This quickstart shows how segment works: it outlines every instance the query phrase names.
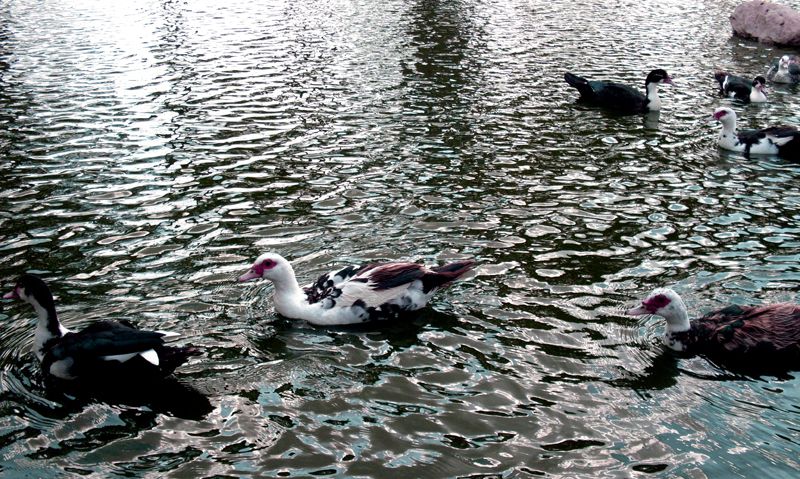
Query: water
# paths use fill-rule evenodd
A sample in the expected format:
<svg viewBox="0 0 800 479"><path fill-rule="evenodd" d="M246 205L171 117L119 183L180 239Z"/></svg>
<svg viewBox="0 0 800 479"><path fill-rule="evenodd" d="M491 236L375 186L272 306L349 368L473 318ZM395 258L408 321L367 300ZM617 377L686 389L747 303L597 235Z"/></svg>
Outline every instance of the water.
<svg viewBox="0 0 800 479"><path fill-rule="evenodd" d="M658 320L625 317L622 312L655 286L674 285L696 314L729 302L752 303L799 299L800 166L777 158L744 158L715 147L718 126L704 122L714 108L731 102L718 98L711 73L721 68L752 77L787 50L732 39L727 18L737 2L617 1L588 5L565 1L432 1L36 2L21 0L0 3L0 274L5 292L22 271L40 272L51 283L63 322L74 327L99 318L130 318L143 328L176 330L205 353L178 371L177 378L209 402L212 411L193 414L187 405L125 398L86 401L45 390L30 351L33 313L26 304L4 302L0 384L0 471L7 477L206 477L221 475L244 477L631 477L645 474L687 477L794 477L800 464L800 384L793 376L750 378L733 375L702 358L678 359L661 351ZM339 265L374 259L409 259L431 263L471 256L482 264L475 277L440 293L412 323L353 329L321 329L275 316L267 283L239 285L232 280L268 249L288 256L304 282ZM639 84L655 66L669 70L678 85L662 88L662 113L621 118L574 103L577 94L562 81L563 71ZM734 105L743 127L800 122L797 89L777 86L766 105Z"/></svg>

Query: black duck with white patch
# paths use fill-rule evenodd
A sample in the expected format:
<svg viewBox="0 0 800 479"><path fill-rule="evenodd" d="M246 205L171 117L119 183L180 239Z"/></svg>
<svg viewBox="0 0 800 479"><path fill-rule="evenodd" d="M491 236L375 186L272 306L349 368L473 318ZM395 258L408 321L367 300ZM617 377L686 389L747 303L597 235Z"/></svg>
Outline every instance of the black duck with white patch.
<svg viewBox="0 0 800 479"><path fill-rule="evenodd" d="M21 299L32 305L38 316L38 320L34 338L33 351L41 363L42 369L46 375L63 380L102 381L106 379L160 377L169 375L191 355L199 354L196 349L188 347L173 347L164 345L164 336L178 336L172 333L139 330L127 321L98 321L77 332L70 331L62 325L58 319L52 294L44 281L35 275L25 274L20 277L11 293L4 295L4 299Z"/></svg>
<svg viewBox="0 0 800 479"><path fill-rule="evenodd" d="M748 80L744 77L733 75L723 72L716 72L715 77L720 86L720 92L727 97L736 99L745 103L762 103L767 101L766 90L766 79L762 76L757 76L752 80Z"/></svg>
<svg viewBox="0 0 800 479"><path fill-rule="evenodd" d="M658 94L658 85L663 84L673 84L672 80L664 69L655 69L648 74L645 81L645 95L628 85L610 81L592 81L568 72L564 76L565 81L580 92L580 100L587 103L623 113L641 113L661 110L661 101Z"/></svg>

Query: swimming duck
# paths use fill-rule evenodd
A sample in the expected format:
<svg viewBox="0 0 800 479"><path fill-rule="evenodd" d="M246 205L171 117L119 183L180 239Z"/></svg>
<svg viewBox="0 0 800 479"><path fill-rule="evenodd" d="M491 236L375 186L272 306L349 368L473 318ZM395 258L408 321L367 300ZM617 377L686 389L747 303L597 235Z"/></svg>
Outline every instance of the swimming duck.
<svg viewBox="0 0 800 479"><path fill-rule="evenodd" d="M580 100L606 108L628 113L636 113L661 110L661 101L658 95L658 85L663 84L673 84L672 80L664 69L655 69L648 74L645 81L646 96L628 85L607 81L590 81L568 72L564 77L566 82L580 92Z"/></svg>
<svg viewBox="0 0 800 479"><path fill-rule="evenodd" d="M640 305L627 311L629 315L655 314L666 319L666 328L663 340L668 347L676 351L698 353L744 361L751 359L785 359L800 360L800 304L780 303L755 306L732 305L709 313L700 318L690 321L685 304L676 292L667 288L657 288Z"/></svg>
<svg viewBox="0 0 800 479"><path fill-rule="evenodd" d="M800 58L795 55L784 55L779 59L775 59L767 73L767 79L776 83L785 83L794 84L800 82Z"/></svg>
<svg viewBox="0 0 800 479"><path fill-rule="evenodd" d="M733 151L742 152L746 155L755 154L779 155L786 158L800 158L800 132L793 126L779 126L756 130L747 130L736 133L736 114L732 109L725 107L715 109L712 119L720 122L723 126L719 138L719 147Z"/></svg>
<svg viewBox="0 0 800 479"><path fill-rule="evenodd" d="M721 92L727 96L747 103L752 102L767 102L766 89L766 79L762 76L757 76L751 81L739 76L728 74L724 72L717 72L714 77L719 83Z"/></svg>
<svg viewBox="0 0 800 479"><path fill-rule="evenodd" d="M153 376L161 377L170 374L191 355L200 354L196 349L188 347L172 347L164 345L164 336L178 336L174 333L138 330L128 322L98 321L77 332L71 331L63 326L58 319L51 291L42 279L32 274L22 274L12 291L4 295L3 299L21 299L31 304L38 315L38 320L34 338L33 351L41 363L43 371L53 377L64 380L78 380L103 381L107 379L138 378Z"/></svg>
<svg viewBox="0 0 800 479"><path fill-rule="evenodd" d="M239 277L240 282L263 278L272 281L276 287L273 294L276 312L288 318L305 320L315 325L327 326L363 323L372 320L397 318L402 314L423 308L436 291L458 279L473 268L475 263L471 260L459 261L432 268L419 264L407 262L378 263L361 266L350 266L321 276L312 284L304 288L299 287L292 265L277 253L266 253L259 256L248 272Z"/></svg>

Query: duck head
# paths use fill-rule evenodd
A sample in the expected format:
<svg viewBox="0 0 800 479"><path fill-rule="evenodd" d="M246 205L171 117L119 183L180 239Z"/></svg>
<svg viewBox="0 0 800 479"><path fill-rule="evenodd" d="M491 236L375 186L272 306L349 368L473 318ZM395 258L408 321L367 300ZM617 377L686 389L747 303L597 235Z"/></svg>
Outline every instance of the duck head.
<svg viewBox="0 0 800 479"><path fill-rule="evenodd" d="M667 84L674 85L672 79L664 69L655 69L650 72L646 78L645 82L646 86L652 83L663 84Z"/></svg>
<svg viewBox="0 0 800 479"><path fill-rule="evenodd" d="M790 65L797 63L797 57L790 55L783 55L779 61L779 71L788 71Z"/></svg>
<svg viewBox="0 0 800 479"><path fill-rule="evenodd" d="M249 271L238 278L239 282L251 281L255 279L262 278L275 282L294 277L294 272L292 267L288 261L280 255L275 253L264 253L256 259Z"/></svg>
<svg viewBox="0 0 800 479"><path fill-rule="evenodd" d="M689 330L690 326L686 306L678 294L674 291L668 288L658 288L653 291L642 301L640 305L627 311L627 314L636 316L648 314L658 315L666 319L667 325L667 332L677 332Z"/></svg>
<svg viewBox="0 0 800 479"><path fill-rule="evenodd" d="M717 121L721 123L726 127L734 127L736 123L736 114L731 108L725 107L721 107L714 110L713 114L709 121Z"/></svg>
<svg viewBox="0 0 800 479"><path fill-rule="evenodd" d="M13 290L2 297L5 299L20 299L32 305L37 309L40 307L48 308L54 304L52 294L44 281L40 278L31 274L23 274L18 280Z"/></svg>
<svg viewBox="0 0 800 479"><path fill-rule="evenodd" d="M752 88L753 88L759 91L765 95L766 95L767 91L766 84L766 79L762 76L756 76L753 81L752 84Z"/></svg>

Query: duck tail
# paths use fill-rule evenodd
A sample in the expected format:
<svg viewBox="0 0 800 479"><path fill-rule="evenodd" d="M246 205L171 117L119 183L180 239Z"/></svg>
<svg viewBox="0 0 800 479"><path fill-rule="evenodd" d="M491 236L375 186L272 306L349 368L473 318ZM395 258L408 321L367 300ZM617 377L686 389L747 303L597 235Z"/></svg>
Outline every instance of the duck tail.
<svg viewBox="0 0 800 479"><path fill-rule="evenodd" d="M476 264L475 260L464 260L450 263L444 265L431 268L431 272L425 274L422 279L425 293L435 289L445 287L457 280L468 272L473 269Z"/></svg>
<svg viewBox="0 0 800 479"><path fill-rule="evenodd" d="M564 78L567 83L574 88L575 88L580 92L581 96L587 97L591 97L593 93L592 89L588 81L584 78L568 72L564 74Z"/></svg>
<svg viewBox="0 0 800 479"><path fill-rule="evenodd" d="M715 80L719 83L719 84L721 90L724 86L724 81L728 74L726 72L722 71L716 71L714 75Z"/></svg>

